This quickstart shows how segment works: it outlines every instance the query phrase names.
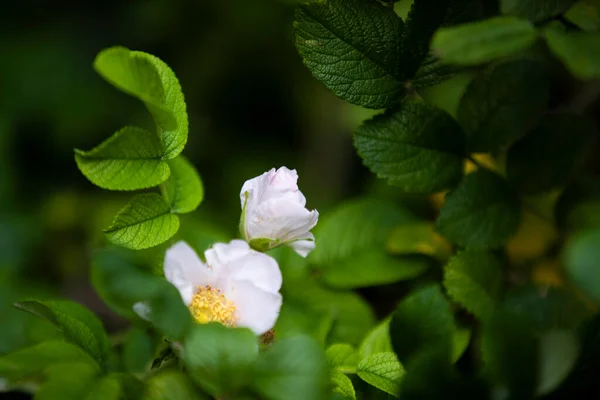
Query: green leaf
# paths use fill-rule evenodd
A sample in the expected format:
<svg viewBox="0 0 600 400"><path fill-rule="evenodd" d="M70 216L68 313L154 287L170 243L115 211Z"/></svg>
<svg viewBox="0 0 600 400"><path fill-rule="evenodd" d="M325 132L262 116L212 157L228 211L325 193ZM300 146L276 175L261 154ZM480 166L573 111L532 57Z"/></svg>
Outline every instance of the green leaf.
<svg viewBox="0 0 600 400"><path fill-rule="evenodd" d="M194 211L199 206L203 199L204 195L204 190L202 181L195 168L186 158L181 155L176 158L169 161L169 166L171 171L171 175L165 185L168 198L173 212L178 213L188 213Z"/></svg>
<svg viewBox="0 0 600 400"><path fill-rule="evenodd" d="M342 373L355 373L359 360L359 356L355 349L350 344L334 344L327 349L325 353L326 358L330 367Z"/></svg>
<svg viewBox="0 0 600 400"><path fill-rule="evenodd" d="M170 207L160 195L153 193L135 195L124 208L119 211L110 227L104 231L110 241L115 244L131 249L137 250L149 248L160 244L171 238L177 231L179 227L179 221L178 217L170 213Z"/></svg>
<svg viewBox="0 0 600 400"><path fill-rule="evenodd" d="M523 193L538 193L543 192L566 185L583 166L593 148L596 132L594 122L587 117L581 115L553 114L544 119L536 129L509 149L506 164L508 179Z"/></svg>
<svg viewBox="0 0 600 400"><path fill-rule="evenodd" d="M333 372L330 376L330 381L333 387L332 392L341 394L344 398L349 399L356 400L356 394L353 385L351 381L347 376L340 372Z"/></svg>
<svg viewBox="0 0 600 400"><path fill-rule="evenodd" d="M392 315L390 326L390 334L394 350L401 362L405 364L425 349L439 349L447 354L448 361L450 361L451 339L455 329L454 322L449 303L443 295L438 285L429 285L418 289L402 300Z"/></svg>
<svg viewBox="0 0 600 400"><path fill-rule="evenodd" d="M482 21L453 27L443 28L437 31L432 40L432 51L445 62L460 65L475 65L491 61L529 48L536 41L536 32L534 26L526 20L522 20L512 17L496 17Z"/></svg>
<svg viewBox="0 0 600 400"><path fill-rule="evenodd" d="M122 399L123 391L119 377L115 374L112 375L105 376L97 380L93 387L86 389L90 391L88 393L86 390L87 395L84 400L118 400Z"/></svg>
<svg viewBox="0 0 600 400"><path fill-rule="evenodd" d="M316 341L307 336L295 336L278 341L261 356L257 365L257 372L253 382L253 388L264 400L323 400L327 391L328 377L325 357L322 350Z"/></svg>
<svg viewBox="0 0 600 400"><path fill-rule="evenodd" d="M21 379L44 370L56 364L75 363L86 363L95 367L98 371L99 367L94 359L79 347L63 341L46 341L36 345L15 351L6 355L0 356L0 376L13 381Z"/></svg>
<svg viewBox="0 0 600 400"><path fill-rule="evenodd" d="M154 358L156 345L153 339L146 331L139 328L133 328L127 335L123 350L123 362L127 371L133 373L144 373Z"/></svg>
<svg viewBox="0 0 600 400"><path fill-rule="evenodd" d="M360 362L357 369L358 376L366 382L391 395L397 396L399 389L401 379L405 372L396 355L392 352L376 353L367 357Z"/></svg>
<svg viewBox="0 0 600 400"><path fill-rule="evenodd" d="M432 223L423 221L413 223L405 224L396 227L392 232L386 244L387 250L392 254L424 254L443 261L449 257L452 251L450 244L435 231Z"/></svg>
<svg viewBox="0 0 600 400"><path fill-rule="evenodd" d="M505 311L511 314L518 316L527 321L535 332L540 334L557 329L565 329L569 330L578 328L582 322L591 316L591 311L587 305L576 295L563 289L558 288L536 287L527 285L513 288L506 293L502 306Z"/></svg>
<svg viewBox="0 0 600 400"><path fill-rule="evenodd" d="M534 0L500 0L502 14L508 14L523 18L526 18L536 22L548 19L564 12L573 4L574 0L546 0L542 1Z"/></svg>
<svg viewBox="0 0 600 400"><path fill-rule="evenodd" d="M492 67L477 77L471 82L463 96L459 106L457 116L467 135L468 148L474 152L494 152L508 145L523 136L528 129L540 118L546 107L548 99L548 84L543 64L533 59L521 59L519 60L507 61Z"/></svg>
<svg viewBox="0 0 600 400"><path fill-rule="evenodd" d="M436 228L446 238L460 246L482 249L501 247L516 231L520 221L520 207L518 199L504 179L488 170L481 169L466 176L459 186L448 194L436 222Z"/></svg>
<svg viewBox="0 0 600 400"><path fill-rule="evenodd" d="M361 358L365 358L376 353L384 353L393 351L389 332L390 318L386 318L368 333L363 340L359 348L359 353Z"/></svg>
<svg viewBox="0 0 600 400"><path fill-rule="evenodd" d="M85 399L95 387L98 370L86 363L73 363L71 364L60 364L52 366L47 372L48 376L46 381L37 392L35 398L41 400L55 400L59 399L70 400L76 400ZM114 399L118 399L118 393L116 398L112 397ZM111 397L106 398L111 400Z"/></svg>
<svg viewBox="0 0 600 400"><path fill-rule="evenodd" d="M186 337L184 348L184 362L191 372L191 376L202 388L215 397L228 396L234 395L237 391L251 382L255 363L258 356L258 349L256 337L250 330L229 328L217 323L195 325Z"/></svg>
<svg viewBox="0 0 600 400"><path fill-rule="evenodd" d="M580 289L586 293L596 304L600 304L600 268L598 268L598 260L600 260L600 229L596 228L578 232L570 238L564 250L563 259L567 273L572 282Z"/></svg>
<svg viewBox="0 0 600 400"><path fill-rule="evenodd" d="M165 371L151 377L146 381L146 387L142 400L199 400L204 398L193 385L187 376L182 373L175 371Z"/></svg>
<svg viewBox="0 0 600 400"><path fill-rule="evenodd" d="M466 328L462 329L457 329L454 333L452 340L452 349L451 360L454 364L461 357L466 350L470 342L471 338L471 331Z"/></svg>
<svg viewBox="0 0 600 400"><path fill-rule="evenodd" d="M348 289L386 284L414 278L424 273L433 264L427 258L420 256L411 256L395 257L388 254L381 248L369 248L355 254L351 257L319 268L322 280L332 287Z"/></svg>
<svg viewBox="0 0 600 400"><path fill-rule="evenodd" d="M536 394L539 396L543 396L551 392L561 384L573 369L579 355L579 344L576 335L571 332L563 330L557 330L546 333L540 339L539 363L540 367L539 376L539 381Z"/></svg>
<svg viewBox="0 0 600 400"><path fill-rule="evenodd" d="M94 62L94 67L99 74L110 83L119 89L143 101L157 124L162 141L164 158L169 159L175 158L183 149L187 141L188 129L188 118L184 98L178 81L175 75L168 65L153 55L116 46L103 50L97 56Z"/></svg>
<svg viewBox="0 0 600 400"><path fill-rule="evenodd" d="M339 97L352 103L371 108L386 108L399 103L405 92L404 84L405 76L402 68L400 39L403 29L403 22L392 10L374 1L352 0L329 0L325 2L314 2L301 4L296 10L295 23L296 46L305 64L317 79Z"/></svg>
<svg viewBox="0 0 600 400"><path fill-rule="evenodd" d="M29 300L15 303L14 306L20 309L45 319L57 326L63 333L66 340L79 346L88 353L102 365L106 363L109 357L110 345L108 338L100 320L90 311L81 305L72 301L64 300L42 301Z"/></svg>
<svg viewBox="0 0 600 400"><path fill-rule="evenodd" d="M322 265L349 258L365 249L384 244L393 228L397 225L416 220L409 212L387 200L371 198L362 198L349 201L337 207L331 212L322 217L315 231L315 240L320 244L310 254L308 258L311 264Z"/></svg>
<svg viewBox="0 0 600 400"><path fill-rule="evenodd" d="M515 317L501 312L497 312L485 323L482 340L482 352L485 365L484 373L492 383L506 391L508 398L521 399L532 398L536 387L538 360L538 342L526 323Z"/></svg>
<svg viewBox="0 0 600 400"><path fill-rule="evenodd" d="M600 1L596 0L579 0L564 14L565 19L576 25L583 30L587 32L597 32L600 28Z"/></svg>
<svg viewBox="0 0 600 400"><path fill-rule="evenodd" d="M595 79L600 77L600 33L574 32L564 33L554 29L545 29L544 34L548 46L554 55L560 59L570 72L577 78L584 80L588 80Z"/></svg>
<svg viewBox="0 0 600 400"><path fill-rule="evenodd" d="M412 77L416 72L429 53L429 45L434 32L441 26L445 19L448 10L449 0L415 0L412 4L406 20L402 41L406 66L406 75Z"/></svg>
<svg viewBox="0 0 600 400"><path fill-rule="evenodd" d="M389 184L400 187L403 191L411 193L431 193L452 187L459 181L462 175L465 152L465 139L463 131L456 121L445 112L433 106L418 102L407 101L396 111L389 111L365 122L355 134L354 144L367 167L379 177L387 180Z"/></svg>
<svg viewBox="0 0 600 400"><path fill-rule="evenodd" d="M112 190L133 190L149 188L164 182L169 176L170 172L168 163L162 160L162 145L158 136L143 129L132 127L125 127L98 146L89 151L75 150L75 159L80 170L91 182L102 188Z"/></svg>
<svg viewBox="0 0 600 400"><path fill-rule="evenodd" d="M341 206L325 217L315 232L316 240L320 243L308 258L311 263L317 265L323 279L328 285L340 288L351 288L392 282L412 278L421 274L429 267L429 260L417 257L392 257L385 252L385 242L393 226L400 223L413 220L413 216L387 200L371 199L367 198L349 202Z"/></svg>
<svg viewBox="0 0 600 400"><path fill-rule="evenodd" d="M466 250L459 253L450 259L444 270L444 286L450 297L480 319L484 320L491 316L498 300L503 279L502 272L502 266L497 257L490 253L474 250Z"/></svg>
<svg viewBox="0 0 600 400"><path fill-rule="evenodd" d="M458 67L454 65L450 65L437 57L429 55L422 63L411 82L412 87L419 89L428 88L426 87L437 85L449 79L453 78L456 74L462 70L462 67Z"/></svg>
<svg viewBox="0 0 600 400"><path fill-rule="evenodd" d="M178 290L163 278L142 271L137 267L139 252L134 252L114 247L97 252L94 256L92 264L92 279L95 289L101 297L114 311L131 319L135 315L132 311L133 305L138 302L147 302L152 310L150 318L152 323L161 332L167 336L178 340L192 323L190 312L184 303Z"/></svg>

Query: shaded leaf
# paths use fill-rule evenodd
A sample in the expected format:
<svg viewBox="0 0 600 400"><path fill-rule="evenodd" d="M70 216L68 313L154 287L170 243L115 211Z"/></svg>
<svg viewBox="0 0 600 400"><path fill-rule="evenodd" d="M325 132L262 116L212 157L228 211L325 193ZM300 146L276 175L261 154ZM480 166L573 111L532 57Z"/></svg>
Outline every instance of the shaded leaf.
<svg viewBox="0 0 600 400"><path fill-rule="evenodd" d="M387 318L381 322L368 333L363 340L359 348L359 353L361 358L365 358L376 353L384 353L393 351L389 332L390 318Z"/></svg>
<svg viewBox="0 0 600 400"><path fill-rule="evenodd" d="M330 0L326 2L314 2L301 4L296 10L295 21L296 46L306 66L310 69L314 76L336 95L348 102L370 108L386 108L399 103L405 93L401 57L400 41L404 23L392 10L374 1L350 0Z"/></svg>
<svg viewBox="0 0 600 400"><path fill-rule="evenodd" d="M481 169L471 174L467 175L458 187L448 194L436 222L436 228L444 237L461 246L481 249L498 247L505 243L517 230L520 218L520 206L516 195L504 179L487 170Z"/></svg>
<svg viewBox="0 0 600 400"><path fill-rule="evenodd" d="M540 338L539 363L540 368L539 377L539 382L536 394L541 397L551 392L561 384L573 369L579 355L579 345L577 337L571 332L563 330L555 330L545 334Z"/></svg>
<svg viewBox="0 0 600 400"><path fill-rule="evenodd" d="M490 253L473 250L466 250L459 253L450 259L444 270L444 285L450 297L480 319L485 319L491 316L498 300L503 279L502 272L502 266L498 259Z"/></svg>
<svg viewBox="0 0 600 400"><path fill-rule="evenodd" d="M351 381L347 376L340 372L333 372L330 376L330 381L333 387L332 392L341 394L344 398L351 399L356 399L356 394L353 385Z"/></svg>
<svg viewBox="0 0 600 400"><path fill-rule="evenodd" d="M505 298L502 304L502 308L509 313L520 317L528 322L536 333L540 334L556 329L564 329L569 330L578 328L582 322L591 315L591 311L576 295L561 288L553 288L529 286L515 287L506 293Z"/></svg>
<svg viewBox="0 0 600 400"><path fill-rule="evenodd" d="M305 336L295 336L278 341L260 357L257 367L257 373L253 383L253 389L267 400L323 400L327 391L327 376L325 356L319 345L312 338Z"/></svg>
<svg viewBox="0 0 600 400"><path fill-rule="evenodd" d="M445 260L450 256L452 249L450 244L434 230L433 224L429 222L416 222L397 226L392 232L387 242L386 247L391 254L423 254L434 257L439 260Z"/></svg>
<svg viewBox="0 0 600 400"><path fill-rule="evenodd" d="M393 348L400 361L404 364L426 349L438 349L442 352L447 354L447 360L450 361L451 340L455 327L449 303L443 295L438 285L429 285L418 289L402 300L392 315L390 326L390 332Z"/></svg>
<svg viewBox="0 0 600 400"><path fill-rule="evenodd" d="M404 191L410 193L431 193L451 187L457 183L462 175L463 158L465 154L465 140L463 131L453 118L439 108L419 102L403 102L398 111L389 111L365 122L355 134L354 144L367 167L379 177L387 180L389 184L400 187Z"/></svg>
<svg viewBox="0 0 600 400"><path fill-rule="evenodd" d="M566 11L573 4L574 0L546 0L542 1L532 0L500 0L502 14L503 13L529 19L533 21L541 21L558 15Z"/></svg>
<svg viewBox="0 0 600 400"><path fill-rule="evenodd" d="M528 129L541 117L548 101L548 86L547 77L542 63L532 59L522 59L504 62L489 69L474 79L467 88L460 103L457 116L467 136L467 144L469 149L474 152L494 152L508 145L523 136ZM522 84L527 81L527 85Z"/></svg>
<svg viewBox="0 0 600 400"><path fill-rule="evenodd" d="M596 131L593 121L582 115L556 114L546 117L537 128L524 138L513 145L509 150L507 157L507 177L522 193L537 193L547 191L567 184L583 166L593 147Z"/></svg>
<svg viewBox="0 0 600 400"><path fill-rule="evenodd" d="M580 289L586 293L596 304L600 304L600 268L598 268L598 260L600 260L600 228L595 228L582 231L577 233L570 238L564 250L563 259L567 273L572 282Z"/></svg>
<svg viewBox="0 0 600 400"><path fill-rule="evenodd" d="M587 32L597 32L600 28L600 1L596 0L579 0L573 4L573 5L564 15L565 19Z"/></svg>
<svg viewBox="0 0 600 400"><path fill-rule="evenodd" d="M544 33L548 46L554 55L560 59L570 72L577 78L584 80L588 80L595 79L600 77L600 33L574 32L564 33L554 29L545 29Z"/></svg>
<svg viewBox="0 0 600 400"><path fill-rule="evenodd" d="M193 400L205 399L205 396L200 395L199 391L195 388L189 378L185 375L179 372L173 371L165 371L151 377L146 382L146 387L142 398L145 400Z"/></svg>
<svg viewBox="0 0 600 400"><path fill-rule="evenodd" d="M134 373L144 373L154 358L156 345L152 337L145 331L139 328L133 328L127 335L123 350L123 362L127 371Z"/></svg>
<svg viewBox="0 0 600 400"><path fill-rule="evenodd" d="M66 340L77 345L87 352L102 365L106 363L109 357L110 345L107 335L100 320L93 313L83 306L72 301L64 300L54 300L44 301L28 300L15 303L14 306L22 310L48 320L59 328L63 333Z"/></svg>
<svg viewBox="0 0 600 400"><path fill-rule="evenodd" d="M405 27L402 38L402 43L406 66L406 75L410 77L414 75L429 53L429 45L434 32L444 23L451 0L415 0L412 4L406 20Z"/></svg>
<svg viewBox="0 0 600 400"><path fill-rule="evenodd" d="M447 63L461 65L475 65L487 62L516 53L533 45L536 39L536 32L534 26L527 21L511 17L495 17L484 21L439 29L433 38L431 46L433 53Z"/></svg>
<svg viewBox="0 0 600 400"><path fill-rule="evenodd" d="M195 325L187 335L184 348L184 362L191 372L191 376L202 388L215 397L235 394L240 389L251 382L255 363L258 356L258 348L255 334L247 329L232 329L217 323Z"/></svg>
<svg viewBox="0 0 600 400"><path fill-rule="evenodd" d="M56 364L75 363L81 364L82 363L88 364L99 371L99 367L95 360L86 352L77 346L63 341L56 341L46 341L36 345L15 351L6 355L0 356L0 376L10 380L18 380L46 369Z"/></svg>
<svg viewBox="0 0 600 400"><path fill-rule="evenodd" d="M348 344L334 344L327 349L325 353L326 358L330 367L333 369L343 373L355 373L359 360L359 356L355 349Z"/></svg>
<svg viewBox="0 0 600 400"><path fill-rule="evenodd" d="M482 340L482 351L485 368L484 372L490 381L498 387L504 387L509 398L532 398L537 384L538 343L528 325L519 318L497 311L485 324Z"/></svg>

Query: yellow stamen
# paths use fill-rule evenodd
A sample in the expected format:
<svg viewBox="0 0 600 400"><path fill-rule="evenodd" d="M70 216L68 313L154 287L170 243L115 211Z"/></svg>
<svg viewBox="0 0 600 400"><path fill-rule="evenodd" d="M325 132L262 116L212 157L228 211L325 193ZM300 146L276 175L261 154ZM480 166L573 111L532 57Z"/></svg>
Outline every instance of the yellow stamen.
<svg viewBox="0 0 600 400"><path fill-rule="evenodd" d="M236 309L234 304L226 299L226 297L219 290L208 286L199 287L197 292L193 297L189 308L194 319L199 323L218 322L227 326L234 326L236 319L235 313Z"/></svg>

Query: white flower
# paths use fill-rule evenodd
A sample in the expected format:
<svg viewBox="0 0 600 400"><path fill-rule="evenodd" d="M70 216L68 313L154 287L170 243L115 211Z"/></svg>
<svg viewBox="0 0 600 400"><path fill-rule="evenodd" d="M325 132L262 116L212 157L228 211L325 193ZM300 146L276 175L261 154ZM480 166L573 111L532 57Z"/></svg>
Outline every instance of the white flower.
<svg viewBox="0 0 600 400"><path fill-rule="evenodd" d="M282 276L277 262L268 255L252 250L247 243L241 240L234 240L227 244L217 243L205 252L206 263L202 262L196 253L187 243L180 241L167 250L164 263L165 278L179 290L184 302L189 308L192 315L198 323L218 322L228 326L247 327L259 336L272 329L278 317L282 301L279 291L282 283ZM141 303L137 303L133 309L143 318L148 318L148 310Z"/></svg>
<svg viewBox="0 0 600 400"><path fill-rule="evenodd" d="M242 210L242 217L240 221L240 230L244 238L249 242L252 247L264 252L281 244L286 244L292 247L301 256L305 257L315 248L314 235L309 231L317 224L319 213L315 210L310 211L305 207L306 199L297 186L298 176L296 170L290 170L284 166L277 170L273 169L244 183L240 195Z"/></svg>

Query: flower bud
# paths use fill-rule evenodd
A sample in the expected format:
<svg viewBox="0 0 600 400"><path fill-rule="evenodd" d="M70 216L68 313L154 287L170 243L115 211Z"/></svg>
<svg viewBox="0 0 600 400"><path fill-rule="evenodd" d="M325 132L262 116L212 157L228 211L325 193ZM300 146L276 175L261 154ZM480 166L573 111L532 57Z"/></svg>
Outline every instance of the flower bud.
<svg viewBox="0 0 600 400"><path fill-rule="evenodd" d="M298 176L296 170L290 170L284 166L277 170L273 169L244 183L240 195L242 210L242 216L240 222L240 232L253 249L265 251L283 244L288 245L305 258L315 247L314 236L310 231L317 223L319 214L316 210L309 211L306 207L306 199L297 186Z"/></svg>

